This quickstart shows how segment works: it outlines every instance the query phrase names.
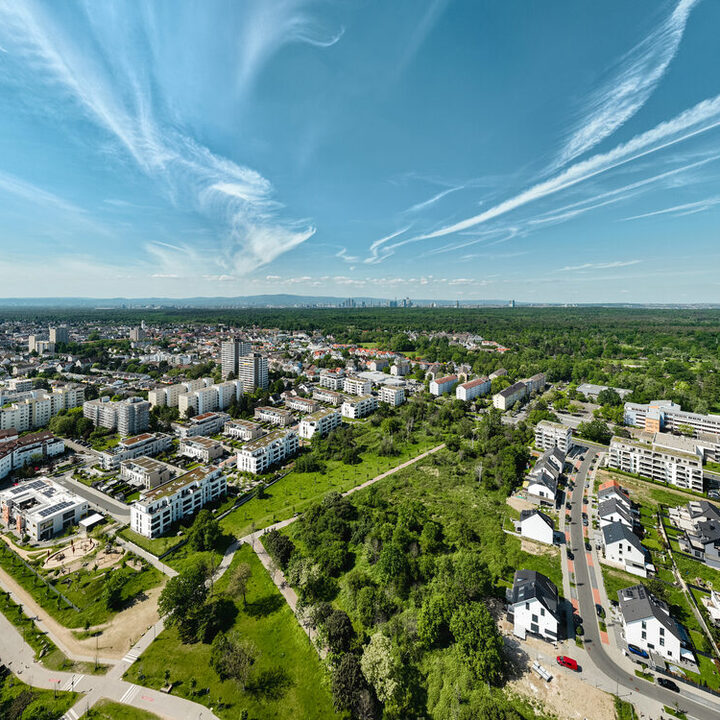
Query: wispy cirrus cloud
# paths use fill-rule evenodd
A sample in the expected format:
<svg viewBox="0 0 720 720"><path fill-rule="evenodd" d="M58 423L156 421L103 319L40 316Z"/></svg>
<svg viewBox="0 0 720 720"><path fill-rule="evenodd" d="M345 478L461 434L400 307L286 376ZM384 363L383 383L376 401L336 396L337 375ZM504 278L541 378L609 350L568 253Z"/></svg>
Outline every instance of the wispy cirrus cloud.
<svg viewBox="0 0 720 720"><path fill-rule="evenodd" d="M680 0L670 15L645 38L622 57L607 79L589 98L580 125L572 134L562 150L554 166L558 168L591 149L622 126L643 107L667 71L670 64L677 53L691 12L700 0Z"/></svg>
<svg viewBox="0 0 720 720"><path fill-rule="evenodd" d="M572 266L566 266L561 268L557 271L564 272L588 271L595 270L602 270L615 268L626 267L639 264L642 260L636 259L635 260L588 263Z"/></svg>
<svg viewBox="0 0 720 720"><path fill-rule="evenodd" d="M624 218L625 221L634 220L669 214L677 216L683 216L703 212L720 204L720 197L714 196L703 200L675 205L657 210L644 213Z"/></svg>
<svg viewBox="0 0 720 720"><path fill-rule="evenodd" d="M53 7L30 1L0 4L0 40L9 50L18 73L37 89L54 94L54 101L74 105L107 136L175 205L199 212L221 228L222 240L204 262L217 264L220 275L229 266L234 274L246 274L305 242L316 231L312 223L285 219L282 204L277 200L272 183L258 172L211 151L182 127L182 122L168 108L168 101L154 72L157 56L155 6L147 6L142 13L133 14L114 3L87 3L69 20ZM248 43L240 43L239 74L241 83L249 84L268 59L287 42L305 42L320 46L336 41L317 28L308 12L309 0L289 0L277 4L257 1L246 4ZM43 113L46 103L41 92L37 95L37 110ZM186 246L178 246L173 252L193 259ZM160 248L154 255L160 259L169 258L168 248Z"/></svg>
<svg viewBox="0 0 720 720"><path fill-rule="evenodd" d="M403 214L410 214L418 212L427 208L435 204L448 195L457 191L464 189L464 186L457 186L455 187L449 188L437 193L424 201L415 204L403 211Z"/></svg>

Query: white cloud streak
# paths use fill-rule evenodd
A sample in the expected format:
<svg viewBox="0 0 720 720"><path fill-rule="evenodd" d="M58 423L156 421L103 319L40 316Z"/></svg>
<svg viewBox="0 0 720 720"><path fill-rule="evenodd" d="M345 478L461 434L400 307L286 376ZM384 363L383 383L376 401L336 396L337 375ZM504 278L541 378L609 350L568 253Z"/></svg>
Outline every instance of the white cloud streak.
<svg viewBox="0 0 720 720"><path fill-rule="evenodd" d="M437 193L430 198L422 202L416 204L403 211L404 214L411 214L427 208L433 205L448 195L464 188L464 186L459 186L450 188Z"/></svg>
<svg viewBox="0 0 720 720"><path fill-rule="evenodd" d="M623 220L628 221L652 217L660 215L671 214L677 216L683 216L702 212L715 206L720 204L720 197L716 196L699 201L676 205L669 207L625 218Z"/></svg>
<svg viewBox="0 0 720 720"><path fill-rule="evenodd" d="M201 212L213 222L224 225L225 242L203 263L216 262L220 276L228 266L236 274L246 274L305 242L316 230L306 222L287 221L279 216L282 205L273 198L273 185L257 172L218 155L179 129L176 122L165 120L157 109L165 104L151 72L137 59L154 54L147 12L142 20L134 20L110 3L86 3L84 11L90 33L84 28L70 28L54 19L52 6L43 7L31 1L0 4L0 37L22 64L19 71L31 74L38 83L59 90L123 148L144 174L156 182L162 191L175 205ZM243 48L241 75L246 82L283 43L295 41L324 45L330 40L314 34L302 0L273 3L273 28L256 28L268 17L262 8L270 3L253 2L256 14L248 27L258 29L250 45ZM184 254L186 262L195 256L184 246L174 252ZM160 259L172 259L165 248L154 253Z"/></svg>
<svg viewBox="0 0 720 720"><path fill-rule="evenodd" d="M586 271L595 270L601 270L615 268L626 267L638 264L642 261L636 258L635 260L625 261L616 261L597 263L586 263L574 266L566 266L559 269L560 272Z"/></svg>
<svg viewBox="0 0 720 720"><path fill-rule="evenodd" d="M585 118L580 126L571 136L561 153L554 167L561 167L587 151L615 132L643 107L667 71L670 64L677 53L691 12L699 0L680 0L673 11L654 31L622 57L617 68L600 88L589 99Z"/></svg>

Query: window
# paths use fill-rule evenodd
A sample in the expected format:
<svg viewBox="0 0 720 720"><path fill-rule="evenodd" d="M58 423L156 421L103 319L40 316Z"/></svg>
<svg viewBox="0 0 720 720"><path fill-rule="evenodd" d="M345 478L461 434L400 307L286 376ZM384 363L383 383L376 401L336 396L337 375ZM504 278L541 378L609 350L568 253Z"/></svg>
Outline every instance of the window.
<svg viewBox="0 0 720 720"><path fill-rule="evenodd" d="M541 608L540 613L541 616L545 616L545 609L543 608Z"/></svg>
<svg viewBox="0 0 720 720"><path fill-rule="evenodd" d="M644 641L647 637L647 635L646 631L642 631L641 633L641 637Z"/></svg>
<svg viewBox="0 0 720 720"><path fill-rule="evenodd" d="M528 610L530 609L530 605L529 602L526 602L525 605L525 609Z"/></svg>
<svg viewBox="0 0 720 720"><path fill-rule="evenodd" d="M659 640L659 644L662 648L665 644L665 639L662 637L661 636Z"/></svg>
<svg viewBox="0 0 720 720"><path fill-rule="evenodd" d="M662 636L664 636L665 632L665 628L661 627L659 630L659 634Z"/></svg>
<svg viewBox="0 0 720 720"><path fill-rule="evenodd" d="M642 620L644 621L641 621L641 625L642 629L646 629L647 625L646 626L646 621Z"/></svg>
<svg viewBox="0 0 720 720"><path fill-rule="evenodd" d="M534 614L532 614L531 619L533 624L537 624L538 622L538 616Z"/></svg>

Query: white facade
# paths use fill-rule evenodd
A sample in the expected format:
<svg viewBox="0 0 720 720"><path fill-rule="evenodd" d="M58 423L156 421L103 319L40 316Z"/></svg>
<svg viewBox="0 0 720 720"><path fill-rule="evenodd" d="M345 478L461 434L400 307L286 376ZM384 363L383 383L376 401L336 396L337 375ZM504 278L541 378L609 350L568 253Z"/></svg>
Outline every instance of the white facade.
<svg viewBox="0 0 720 720"><path fill-rule="evenodd" d="M268 406L260 406L254 409L254 417L261 422L267 422L282 428L292 424L294 419L290 411L280 408L276 408Z"/></svg>
<svg viewBox="0 0 720 720"><path fill-rule="evenodd" d="M344 389L345 375L344 371L340 369L336 371L325 371L320 373L319 382L320 387L328 389L332 391L340 391Z"/></svg>
<svg viewBox="0 0 720 720"><path fill-rule="evenodd" d="M228 414L219 412L209 412L201 415L197 415L184 422L178 422L172 423L172 427L176 435L181 438L199 436L208 436L220 433L231 418Z"/></svg>
<svg viewBox="0 0 720 720"><path fill-rule="evenodd" d="M147 429L149 424L149 417L150 403L140 397L132 397L119 401L112 401L106 396L98 399L83 402L83 415L92 421L94 425L114 430L124 436L134 435Z"/></svg>
<svg viewBox="0 0 720 720"><path fill-rule="evenodd" d="M505 410L509 409L519 401L525 398L528 394L528 388L524 382L519 381L495 394L493 397L493 406L498 409Z"/></svg>
<svg viewBox="0 0 720 720"><path fill-rule="evenodd" d="M623 438L612 437L607 462L607 466L655 480L698 492L703 492L703 479L702 460L699 456L684 452L667 450L651 444Z"/></svg>
<svg viewBox="0 0 720 720"><path fill-rule="evenodd" d="M338 410L332 409L324 409L308 416L302 419L299 425L299 434L302 439L311 439L317 432L321 437L326 435L341 424L341 414Z"/></svg>
<svg viewBox="0 0 720 720"><path fill-rule="evenodd" d="M285 403L286 407L290 410L293 410L304 413L316 413L319 409L319 405L317 401L299 396L291 396L286 398Z"/></svg>
<svg viewBox="0 0 720 720"><path fill-rule="evenodd" d="M212 385L212 378L206 377L167 386L159 386L148 392L148 400L152 407L161 406L178 407L179 403L179 396Z"/></svg>
<svg viewBox="0 0 720 720"><path fill-rule="evenodd" d="M126 460L120 463L120 477L129 483L141 486L146 489L151 489L171 480L173 475L172 469L166 464L148 457L140 457L135 459Z"/></svg>
<svg viewBox="0 0 720 720"><path fill-rule="evenodd" d="M432 380L429 384L429 391L432 395L437 396L443 395L451 392L458 382L459 379L457 375L451 375Z"/></svg>
<svg viewBox="0 0 720 720"><path fill-rule="evenodd" d="M13 526L19 535L27 534L35 541L50 539L70 526L78 523L88 513L88 504L86 500L66 490L51 480L43 478L23 483L0 492L0 509L3 521L8 528Z"/></svg>
<svg viewBox="0 0 720 720"><path fill-rule="evenodd" d="M317 400L320 402L331 404L337 406L341 405L345 400L345 396L341 393L325 388L316 388L313 389L313 399Z"/></svg>
<svg viewBox="0 0 720 720"><path fill-rule="evenodd" d="M648 571L654 569L649 560L649 555L631 529L621 523L613 523L603 527L602 534L604 562L622 569L632 574L642 577L647 577Z"/></svg>
<svg viewBox="0 0 720 720"><path fill-rule="evenodd" d="M197 468L165 484L142 494L141 499L133 503L130 509L131 521L130 527L134 531L148 538L158 537L165 533L173 523L198 512L203 506L227 493L227 481L220 469Z"/></svg>
<svg viewBox="0 0 720 720"><path fill-rule="evenodd" d="M172 439L170 435L159 433L145 433L137 436L126 438L109 450L100 453L101 463L104 470L112 470L118 467L122 461L137 458L143 456L154 456L172 447Z"/></svg>
<svg viewBox="0 0 720 720"><path fill-rule="evenodd" d="M238 378L238 362L240 357L251 354L252 350L251 344L237 339L233 339L221 342L221 374L223 378L227 378L230 373L234 373Z"/></svg>
<svg viewBox="0 0 720 720"><path fill-rule="evenodd" d="M376 397L371 395L351 399L349 398L341 405L341 416L353 419L357 419L365 417L375 411L378 407L378 401Z"/></svg>
<svg viewBox="0 0 720 720"><path fill-rule="evenodd" d="M536 425L535 432L535 444L536 448L543 450L551 449L556 446L560 448L563 452L568 452L573 445L572 434L572 429L562 424L546 420L542 420Z"/></svg>
<svg viewBox="0 0 720 720"><path fill-rule="evenodd" d="M491 380L487 377L482 377L457 385L456 390L456 398L465 401L469 401L477 397L489 393L491 388Z"/></svg>
<svg viewBox="0 0 720 720"><path fill-rule="evenodd" d="M515 574L512 588L508 600L508 611L513 623L513 633L524 640L529 633L555 643L558 639L559 621L558 594L557 589L551 581L543 575L534 571L524 570L518 570Z"/></svg>
<svg viewBox="0 0 720 720"><path fill-rule="evenodd" d="M189 407L196 413L201 414L227 409L233 401L238 401L243 393L243 383L239 380L233 380L198 388L189 392L180 394L178 398L178 409L180 414L184 415Z"/></svg>
<svg viewBox="0 0 720 720"><path fill-rule="evenodd" d="M265 435L265 431L259 424L244 420L235 420L226 422L223 433L227 436L240 441L249 441Z"/></svg>
<svg viewBox="0 0 720 720"><path fill-rule="evenodd" d="M519 523L520 535L524 538L551 545L554 544L554 524L551 518L538 510L531 510L527 511L522 511Z"/></svg>
<svg viewBox="0 0 720 720"><path fill-rule="evenodd" d="M245 392L251 393L258 389L266 389L268 386L268 362L267 358L257 353L251 353L238 358L238 366L237 379L241 381Z"/></svg>
<svg viewBox="0 0 720 720"><path fill-rule="evenodd" d="M204 436L188 437L180 442L179 453L183 456L195 459L205 463L209 463L216 458L221 457L224 452L223 446L220 442Z"/></svg>
<svg viewBox="0 0 720 720"><path fill-rule="evenodd" d="M60 455L65 451L64 439L55 437L52 433L46 431L19 437L16 430L4 431L0 441L0 479L6 477L12 470L21 468L38 458L44 461L48 458Z"/></svg>
<svg viewBox="0 0 720 720"><path fill-rule="evenodd" d="M297 452L298 448L298 435L292 430L277 430L259 439L246 444L237 454L237 465L239 470L256 474L264 472L273 465L283 461Z"/></svg>
<svg viewBox="0 0 720 720"><path fill-rule="evenodd" d="M0 430L13 429L22 432L47 425L50 419L61 411L82 405L84 400L84 386L68 385L61 388L57 388L50 393L42 391L35 396L13 404L0 410Z"/></svg>
<svg viewBox="0 0 720 720"><path fill-rule="evenodd" d="M396 407L403 404L406 399L404 388L392 386L384 385L379 389L379 401L387 403L391 406Z"/></svg>
<svg viewBox="0 0 720 720"><path fill-rule="evenodd" d="M351 395L362 396L369 395L371 391L371 384L370 380L358 377L346 377L343 386L344 392Z"/></svg>

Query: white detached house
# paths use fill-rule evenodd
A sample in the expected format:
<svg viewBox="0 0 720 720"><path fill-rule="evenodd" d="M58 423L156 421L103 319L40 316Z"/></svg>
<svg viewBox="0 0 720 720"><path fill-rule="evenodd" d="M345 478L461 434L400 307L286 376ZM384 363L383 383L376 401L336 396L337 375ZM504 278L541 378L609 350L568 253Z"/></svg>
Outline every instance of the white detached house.
<svg viewBox="0 0 720 720"><path fill-rule="evenodd" d="M518 525L521 537L535 541L551 545L554 543L554 524L552 519L544 513L538 510L522 510Z"/></svg>
<svg viewBox="0 0 720 720"><path fill-rule="evenodd" d="M545 576L535 571L529 570L519 570L515 572L512 590L508 590L508 618L513 624L513 633L522 639L529 633L554 643L558 639L559 617L558 591L555 585Z"/></svg>
<svg viewBox="0 0 720 720"><path fill-rule="evenodd" d="M649 571L653 573L655 569L650 560L650 555L637 536L624 524L616 522L607 525L602 528L602 535L604 550L604 561L608 564L613 565L635 575L642 577L647 577Z"/></svg>
<svg viewBox="0 0 720 720"><path fill-rule="evenodd" d="M600 502L598 506L598 512L599 524L601 528L614 523L620 523L626 526L627 528L632 529L634 525L634 521L632 513L627 507L616 498L612 498Z"/></svg>

